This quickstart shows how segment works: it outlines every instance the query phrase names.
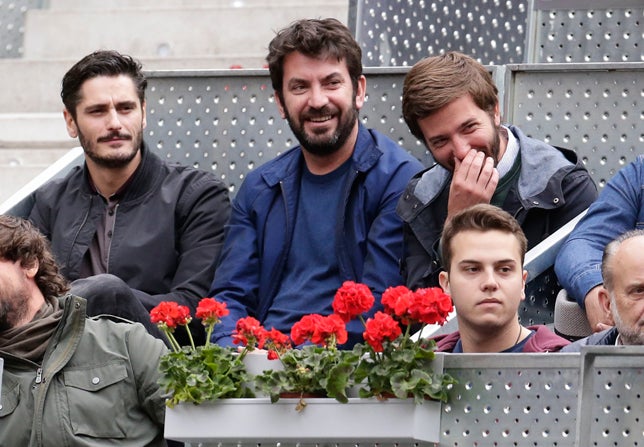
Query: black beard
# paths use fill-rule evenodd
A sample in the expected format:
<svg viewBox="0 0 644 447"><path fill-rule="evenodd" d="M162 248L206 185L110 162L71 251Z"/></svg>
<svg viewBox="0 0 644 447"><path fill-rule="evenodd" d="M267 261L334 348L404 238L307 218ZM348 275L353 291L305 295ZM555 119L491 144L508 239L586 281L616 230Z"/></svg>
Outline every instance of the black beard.
<svg viewBox="0 0 644 447"><path fill-rule="evenodd" d="M134 142L133 151L124 156L113 158L99 156L93 149L90 141L78 130L78 136L80 143L83 148L86 155L98 165L108 169L119 169L125 167L134 159L142 144L142 137L141 133L135 135L132 140Z"/></svg>
<svg viewBox="0 0 644 447"><path fill-rule="evenodd" d="M284 112L290 128L304 150L316 156L328 156L337 152L346 142L352 132L358 117L358 112L355 106L355 100L354 105L351 111L351 115L346 117L341 115L338 127L332 136L327 141L315 140L311 140L303 129L303 126L297 127L286 108L285 107ZM325 115L323 108L317 115Z"/></svg>

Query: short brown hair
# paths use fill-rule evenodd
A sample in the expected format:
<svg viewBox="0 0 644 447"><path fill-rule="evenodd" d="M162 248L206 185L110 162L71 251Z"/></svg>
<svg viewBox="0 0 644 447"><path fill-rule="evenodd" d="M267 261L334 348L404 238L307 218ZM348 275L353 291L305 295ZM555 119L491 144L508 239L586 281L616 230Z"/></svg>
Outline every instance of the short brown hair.
<svg viewBox="0 0 644 447"><path fill-rule="evenodd" d="M277 92L278 96L282 99L282 91L284 58L290 53L298 52L310 57L319 58L332 57L339 61L344 60L346 64L355 92L357 90L359 78L362 74L361 49L348 28L338 20L333 18L324 19L307 19L299 20L278 32L269 45L269 52L267 59L273 89Z"/></svg>
<svg viewBox="0 0 644 447"><path fill-rule="evenodd" d="M6 215L0 215L0 258L12 262L19 261L23 268L30 268L37 262L39 267L35 277L35 282L45 298L50 299L64 295L69 289L68 283L60 273L49 247L49 242L42 233L28 221L17 217Z"/></svg>
<svg viewBox="0 0 644 447"><path fill-rule="evenodd" d="M442 55L426 58L415 64L406 75L403 87L402 104L403 116L412 134L424 142L425 140L418 124L418 120L425 118L455 100L469 94L479 108L491 114L498 103L498 90L494 83L491 75L484 66L472 58L459 52L449 52Z"/></svg>
<svg viewBox="0 0 644 447"><path fill-rule="evenodd" d="M467 231L478 231L482 232L494 230L513 234L517 239L519 243L521 259L523 265L527 248L527 239L520 225L509 213L498 207L488 204L477 204L457 213L446 223L441 236L441 251L443 267L449 272L452 258L453 256L451 244L454 237L459 233Z"/></svg>

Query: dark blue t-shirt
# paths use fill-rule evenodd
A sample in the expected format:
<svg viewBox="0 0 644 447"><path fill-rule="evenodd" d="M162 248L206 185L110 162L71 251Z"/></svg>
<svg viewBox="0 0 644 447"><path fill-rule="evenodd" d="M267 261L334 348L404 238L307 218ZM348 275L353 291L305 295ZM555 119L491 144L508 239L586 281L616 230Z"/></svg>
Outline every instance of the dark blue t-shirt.
<svg viewBox="0 0 644 447"><path fill-rule="evenodd" d="M343 189L346 182L346 175L351 164L351 159L332 172L324 175L314 175L305 167L302 175L293 238L280 287L264 322L266 328L277 328L288 334L292 325L304 315L315 313L326 315L333 313L331 305L336 291L341 285L337 257L335 252L337 221Z"/></svg>

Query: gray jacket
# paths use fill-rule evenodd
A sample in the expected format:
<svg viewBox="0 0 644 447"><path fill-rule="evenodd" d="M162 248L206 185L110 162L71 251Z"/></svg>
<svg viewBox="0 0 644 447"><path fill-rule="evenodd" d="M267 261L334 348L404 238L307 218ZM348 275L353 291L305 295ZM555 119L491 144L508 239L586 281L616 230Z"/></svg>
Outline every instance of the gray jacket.
<svg viewBox="0 0 644 447"><path fill-rule="evenodd" d="M163 431L165 401L157 381L159 357L167 351L163 342L149 335L142 325L109 320L104 318L86 319L85 300L76 296L68 295L60 299L64 312L61 320L52 337L41 365L0 351L5 362L2 383L0 415L0 445L21 447L100 446L110 445L129 446L165 446Z"/></svg>
<svg viewBox="0 0 644 447"><path fill-rule="evenodd" d="M518 140L521 160L521 166L518 181L510 190L502 208L514 216L520 224L528 240L528 249L533 247L588 207L597 197L597 189L581 160L572 151L553 147L543 142L526 136L515 126L508 127ZM442 268L438 247L447 213L449 190L452 174L440 165L436 164L417 175L411 180L397 206L397 212L404 221L404 239L405 251L401 267L408 287L412 288L438 286L438 275Z"/></svg>

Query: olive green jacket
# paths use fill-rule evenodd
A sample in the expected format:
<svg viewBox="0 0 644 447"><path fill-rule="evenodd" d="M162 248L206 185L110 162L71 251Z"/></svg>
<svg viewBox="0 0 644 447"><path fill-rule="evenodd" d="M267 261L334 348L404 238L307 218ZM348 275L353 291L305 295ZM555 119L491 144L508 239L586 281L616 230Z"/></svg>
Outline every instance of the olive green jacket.
<svg viewBox="0 0 644 447"><path fill-rule="evenodd" d="M163 429L165 406L161 389L157 383L159 358L166 350L164 344L146 333L143 325L116 321L104 318L86 318L84 299L68 295L60 299L64 313L48 347L41 365L1 352L5 362L2 380L0 418L0 446L60 447L67 446L164 446Z"/></svg>

